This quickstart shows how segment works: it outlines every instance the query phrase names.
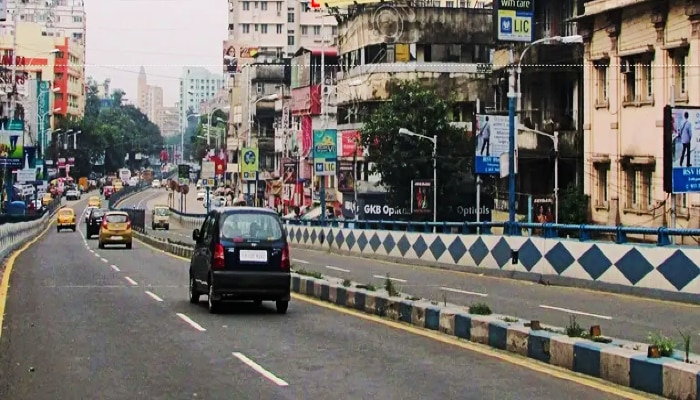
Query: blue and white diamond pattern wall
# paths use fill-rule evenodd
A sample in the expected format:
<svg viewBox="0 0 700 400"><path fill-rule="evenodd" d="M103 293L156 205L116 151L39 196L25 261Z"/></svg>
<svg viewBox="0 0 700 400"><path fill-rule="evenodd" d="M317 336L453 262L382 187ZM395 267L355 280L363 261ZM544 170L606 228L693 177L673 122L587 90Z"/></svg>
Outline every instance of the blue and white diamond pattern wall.
<svg viewBox="0 0 700 400"><path fill-rule="evenodd" d="M581 280L694 294L700 294L700 249L650 246L639 246L534 237L508 237L493 235L479 235L440 234L375 230L360 230L303 226L287 226L288 238L292 243L327 249L337 249L365 255L389 256L404 260L416 260L461 266L522 272L540 275L554 275ZM511 252L514 248L519 251L519 264L511 264ZM331 233L334 240L326 240Z"/></svg>

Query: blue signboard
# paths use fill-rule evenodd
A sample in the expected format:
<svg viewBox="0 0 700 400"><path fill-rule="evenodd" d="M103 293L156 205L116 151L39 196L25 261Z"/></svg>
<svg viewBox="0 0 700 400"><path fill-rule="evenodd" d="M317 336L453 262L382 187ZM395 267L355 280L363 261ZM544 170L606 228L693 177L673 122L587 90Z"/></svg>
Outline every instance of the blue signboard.
<svg viewBox="0 0 700 400"><path fill-rule="evenodd" d="M683 193L700 192L700 108L679 108L671 108L672 149L671 153L672 173L672 183L673 193Z"/></svg>
<svg viewBox="0 0 700 400"><path fill-rule="evenodd" d="M533 41L534 31L534 0L496 0L493 5L494 19L495 23L494 26L496 40L500 42L512 42L529 43Z"/></svg>
<svg viewBox="0 0 700 400"><path fill-rule="evenodd" d="M337 159L337 130L333 129L327 129L325 130L317 130L313 131L313 156L315 168L314 172L316 176L336 176L336 170L335 170Z"/></svg>
<svg viewBox="0 0 700 400"><path fill-rule="evenodd" d="M509 117L497 115L477 115L476 122L476 133L475 174L500 175L500 155L509 153ZM517 128L518 120L516 116L515 125ZM515 136L517 140L517 133Z"/></svg>

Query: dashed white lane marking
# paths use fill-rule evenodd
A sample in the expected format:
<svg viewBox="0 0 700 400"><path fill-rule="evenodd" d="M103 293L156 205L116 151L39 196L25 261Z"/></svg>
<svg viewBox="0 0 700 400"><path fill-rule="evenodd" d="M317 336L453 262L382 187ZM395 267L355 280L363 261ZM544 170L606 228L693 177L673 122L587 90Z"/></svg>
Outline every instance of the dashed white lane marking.
<svg viewBox="0 0 700 400"><path fill-rule="evenodd" d="M551 306L543 305L539 305L540 308L548 309L552 310L559 311L571 314L575 314L584 316L588 316L601 319L608 320L614 319L610 316L589 313L570 309Z"/></svg>
<svg viewBox="0 0 700 400"><path fill-rule="evenodd" d="M207 330L191 319L186 315L181 313L177 313L176 315L191 326L197 330L203 332Z"/></svg>
<svg viewBox="0 0 700 400"><path fill-rule="evenodd" d="M372 277L379 279L388 279L391 281L393 281L402 283L406 283L407 281L407 280L396 278L385 276L379 275L375 275Z"/></svg>
<svg viewBox="0 0 700 400"><path fill-rule="evenodd" d="M290 385L287 382L279 378L252 360L247 357L243 354L238 352L234 352L233 355L245 364L260 374L265 378L269 380L279 386L285 387Z"/></svg>
<svg viewBox="0 0 700 400"><path fill-rule="evenodd" d="M120 272L120 269L115 265L110 265L110 266L114 271L119 272Z"/></svg>
<svg viewBox="0 0 700 400"><path fill-rule="evenodd" d="M155 300L159 302L163 302L163 299L158 296L155 294L149 291L145 291L146 294Z"/></svg>
<svg viewBox="0 0 700 400"><path fill-rule="evenodd" d="M343 272L350 272L349 270L341 268L328 265L325 268L332 270Z"/></svg>
<svg viewBox="0 0 700 400"><path fill-rule="evenodd" d="M105 263L108 263L108 260L104 258L101 258L101 261Z"/></svg>
<svg viewBox="0 0 700 400"><path fill-rule="evenodd" d="M485 293L474 292L457 289L446 287L440 287L440 290L450 292L468 295L471 295L483 297L487 297L489 295Z"/></svg>
<svg viewBox="0 0 700 400"><path fill-rule="evenodd" d="M95 253L94 250L90 249L89 251L94 254Z"/></svg>
<svg viewBox="0 0 700 400"><path fill-rule="evenodd" d="M303 264L309 264L309 262L304 260L298 259L292 259L292 261L297 262Z"/></svg>
<svg viewBox="0 0 700 400"><path fill-rule="evenodd" d="M97 253L93 253L95 256L96 257L100 258L100 255Z"/></svg>
<svg viewBox="0 0 700 400"><path fill-rule="evenodd" d="M124 278L130 283L135 286L139 284L134 280L131 278L127 276Z"/></svg>

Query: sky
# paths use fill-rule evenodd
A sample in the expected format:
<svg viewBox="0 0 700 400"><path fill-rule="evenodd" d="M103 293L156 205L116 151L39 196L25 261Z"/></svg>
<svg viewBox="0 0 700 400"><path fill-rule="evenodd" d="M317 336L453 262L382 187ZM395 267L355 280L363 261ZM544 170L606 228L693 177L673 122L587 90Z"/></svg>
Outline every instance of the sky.
<svg viewBox="0 0 700 400"><path fill-rule="evenodd" d="M101 82L107 78L111 79L111 90L119 88L126 92L125 98L135 103L138 72L142 64L146 71L148 84L164 87L164 106L173 106L179 98L179 79L183 66L201 66L217 73L222 72L222 41L227 38L228 12L228 0L85 0L87 19L86 46L86 74Z"/></svg>

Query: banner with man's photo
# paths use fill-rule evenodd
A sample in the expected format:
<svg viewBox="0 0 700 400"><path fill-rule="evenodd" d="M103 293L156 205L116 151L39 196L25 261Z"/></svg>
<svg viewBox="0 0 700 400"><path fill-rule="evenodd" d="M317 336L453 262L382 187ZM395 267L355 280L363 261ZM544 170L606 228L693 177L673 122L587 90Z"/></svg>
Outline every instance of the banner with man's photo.
<svg viewBox="0 0 700 400"><path fill-rule="evenodd" d="M337 168L338 190L342 193L354 192L355 188L355 169L353 161L347 161L339 160Z"/></svg>
<svg viewBox="0 0 700 400"><path fill-rule="evenodd" d="M432 214L434 205L433 202L433 184L432 180L412 180L411 201L411 208L412 214Z"/></svg>

